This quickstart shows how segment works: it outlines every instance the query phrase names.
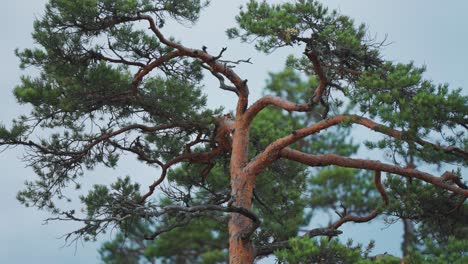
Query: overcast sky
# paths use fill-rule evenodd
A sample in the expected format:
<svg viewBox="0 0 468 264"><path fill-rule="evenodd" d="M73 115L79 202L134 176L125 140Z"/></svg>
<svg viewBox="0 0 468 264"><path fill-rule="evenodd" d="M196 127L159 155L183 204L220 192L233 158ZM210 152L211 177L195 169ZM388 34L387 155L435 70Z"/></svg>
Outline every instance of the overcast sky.
<svg viewBox="0 0 468 264"><path fill-rule="evenodd" d="M399 0L387 1L364 0L331 0L323 2L331 8L337 8L344 14L350 15L358 22L365 22L369 27L371 33L382 39L385 35L392 44L383 50L387 59L404 62L414 61L418 65L427 64L427 77L437 82L448 83L453 87L468 87L468 82L466 62L468 58L468 19L465 14L468 9L468 2L463 0L441 1L416 0L408 1ZM24 181L35 176L21 161L22 149L13 149L0 154L0 165L2 181L0 188L0 207L2 211L0 219L0 263L99 263L97 249L101 242L110 238L109 234L102 237L100 242L81 244L76 247L62 247L64 243L59 237L76 226L72 224L60 223L43 225L43 221L48 215L31 208L24 208L15 198L17 191L21 189ZM195 27L187 28L170 25L162 30L164 34L171 34L188 46L196 48L206 45L213 54L223 47L227 46L226 58L241 59L252 57L253 65L243 65L238 68L239 75L248 80L254 97L258 97L268 72L282 70L285 55L290 51L283 51L268 56L256 54L255 50L247 45L227 40L224 33L225 29L233 25L233 19L242 1L233 0L227 1L214 0L211 6L203 13L200 21ZM41 16L45 0L17 0L15 1L2 1L2 9L0 35L0 74L0 122L9 126L11 119L21 113L27 113L28 108L17 104L12 94L12 90L19 82L20 75L29 73L19 71L18 61L14 55L14 48L30 48L34 44L30 36L34 18ZM373 237L377 237L377 253L387 252L398 255L401 239L401 228L398 224L382 231L385 226L380 224L346 225L343 229L348 237L360 236L362 243ZM117 176L131 175L133 179L144 183L150 182L156 173L129 160L116 170L97 170L89 173L87 178L83 179L86 183L110 182ZM230 99L231 95L218 89L215 82L208 82L206 88L210 105L224 105L227 109L231 109L234 101Z"/></svg>

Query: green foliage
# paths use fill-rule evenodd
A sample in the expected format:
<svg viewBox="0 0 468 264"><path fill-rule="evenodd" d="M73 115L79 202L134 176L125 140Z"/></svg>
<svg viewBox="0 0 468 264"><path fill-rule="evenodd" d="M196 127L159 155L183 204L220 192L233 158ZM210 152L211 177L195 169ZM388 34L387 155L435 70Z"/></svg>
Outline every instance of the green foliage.
<svg viewBox="0 0 468 264"><path fill-rule="evenodd" d="M144 253L142 249L138 247L139 243L133 243L132 238L137 234L142 234L148 231L146 225L139 221L134 223L130 229L124 233L119 233L115 235L112 241L105 242L99 250L101 258L104 263L119 264L134 263L138 263L144 260Z"/></svg>
<svg viewBox="0 0 468 264"><path fill-rule="evenodd" d="M416 67L412 64L397 64L387 63L380 68L367 72L358 81L355 88L350 91L350 98L359 105L361 111L369 114L372 118L377 117L388 123L391 128L398 128L405 131L405 136L410 139L416 136L426 136L432 131L442 133L466 122L466 114L468 110L467 97L461 94L461 89L449 91L448 85L435 85L429 81L423 79L422 74L425 69ZM464 138L463 130L447 140L452 144L458 143Z"/></svg>
<svg viewBox="0 0 468 264"><path fill-rule="evenodd" d="M53 27L56 26L71 26L78 25L84 29L90 34L99 29L103 29L113 26L112 22L117 18L120 21L126 21L131 17L140 14L149 13L155 15L159 20L159 25L162 26L165 22L165 17L169 16L177 20L184 21L195 22L198 18L199 11L207 4L197 0L185 0L181 1L169 0L149 1L151 0L120 0L116 1L106 0L91 0L72 2L64 0L51 0L46 7L46 16L48 19L43 21L44 25Z"/></svg>
<svg viewBox="0 0 468 264"><path fill-rule="evenodd" d="M301 58L289 57L287 64L296 69L309 73L319 65L329 86L324 92L327 96L323 99L326 105L331 105L332 101L328 95L337 90L345 95L348 100L359 107L358 112L383 121L390 128L402 130L405 136L400 139L386 138L378 142L370 142L366 145L372 148L390 149L396 162L409 156L427 162L434 163L447 162L463 164L467 162L463 156L450 155L426 146L417 146L411 141L429 136L434 137L443 145L457 146L463 149L467 146L464 128L466 128L467 98L462 94L460 89L449 89L447 84L439 85L423 79L424 68L415 67L413 63L407 64L384 62L380 57L378 49L385 43L375 43L367 37L365 25L355 26L353 20L335 11L330 11L315 0L300 0L277 4L271 4L266 1L258 1L252 0L242 9L236 19L239 27L228 29L228 37L254 42L259 50L271 52L280 47L306 44L305 55ZM318 61L313 63L308 55L310 52ZM284 91L280 96L290 97L288 92ZM309 93L314 92L314 86L310 87Z"/></svg>
<svg viewBox="0 0 468 264"><path fill-rule="evenodd" d="M157 75L143 79L138 88L139 96L132 96L131 89L134 77L132 66L138 66L156 57L162 56L174 50L161 44L155 37L135 28L130 22L138 15L147 14L155 15L162 26L167 15L181 21L195 21L203 4L199 1L59 1L52 0L47 6L45 16L35 22L33 38L41 47L16 52L22 67L34 66L40 69L39 77L22 77L22 83L15 88L14 94L20 103L33 105L30 117L20 119L10 131L2 127L0 131L1 141L13 143L19 141L22 136L31 134L36 127L44 128L46 133L54 134L48 139L41 139L39 145L45 152L44 156L32 155L30 162L39 179L26 184L27 188L17 196L23 203L53 210L55 206L51 200L54 196L65 198L60 190L83 173L83 169L91 169L100 164L110 167L115 167L122 152L116 149L117 138L113 143L100 141L95 148L88 142L101 138L103 134L114 133L123 127L139 123L151 126L170 123L185 129L167 133L162 136L133 137L134 141L138 141L150 158L168 158L181 151L180 147L195 133L209 130L214 119L221 111L206 109L206 99L201 90L201 69L199 63L184 59L174 59L167 63ZM116 55L119 61L126 62L115 67L114 61L106 57L109 53ZM130 130L122 134L120 140L135 134Z"/></svg>
<svg viewBox="0 0 468 264"><path fill-rule="evenodd" d="M227 259L227 246L228 237L226 231L227 226L208 218L201 218L191 222L190 224L182 228L176 229L164 234L159 238L148 245L144 252L144 256L149 259L159 258L162 263L204 263L208 264L225 263Z"/></svg>
<svg viewBox="0 0 468 264"><path fill-rule="evenodd" d="M310 197L310 204L313 204L315 210L321 209L328 210L326 209L341 210L344 206L349 213L360 214L368 214L378 206L381 201L380 195L376 192L372 178L374 176L370 173L361 172L357 170L337 167L332 167L320 170L318 173L309 179L310 187L309 193Z"/></svg>
<svg viewBox="0 0 468 264"><path fill-rule="evenodd" d="M341 244L335 240L329 241L326 239L316 240L305 238L293 238L290 243L291 249L289 250L281 250L276 252L275 254L278 258L279 263L344 263L352 263L365 264L369 263L390 264L396 264L400 263L400 259L389 255L369 258L369 253L372 249L374 245L372 241L364 250L361 245L352 246L353 242L350 240L345 245Z"/></svg>
<svg viewBox="0 0 468 264"><path fill-rule="evenodd" d="M312 97L312 92L311 87L316 87L318 83L316 78L313 76L309 77L309 79L305 81L292 67L286 67L283 71L276 73L269 73L269 79L267 80L266 87L264 94L274 94L274 95L285 99L292 102L307 102L308 99Z"/></svg>
<svg viewBox="0 0 468 264"><path fill-rule="evenodd" d="M8 129L4 126L0 124L0 139L1 139L7 142L12 141L13 141L19 138L27 132L29 128L24 122L24 118L22 117L19 121L15 120L13 120L12 128Z"/></svg>
<svg viewBox="0 0 468 264"><path fill-rule="evenodd" d="M252 0L246 6L246 10L242 9L236 19L240 28L232 28L227 31L229 37L240 37L245 41L252 37L260 37L257 41L256 47L260 50L267 52L274 48L290 44L297 41L297 37L302 35L312 30L314 37L318 42L325 43L334 40L337 47L343 50L354 50L360 46L363 38L365 37L365 27L362 25L354 29L353 21L347 16L340 15L335 11L329 12L328 9L316 1L294 1L294 3L284 3L277 5L268 4L265 0L261 2Z"/></svg>
<svg viewBox="0 0 468 264"><path fill-rule="evenodd" d="M460 264L468 262L468 241L465 235L465 239L457 239L451 236L448 241L442 245L435 243L431 239L426 239L424 243L426 247L423 251L416 250L410 250L408 257L406 258L408 263L427 263L432 264L441 263Z"/></svg>
<svg viewBox="0 0 468 264"><path fill-rule="evenodd" d="M405 219L410 219L419 225L416 234L423 242L425 238L431 238L434 244L438 244L441 247L450 241L450 237L460 239L465 239L468 235L468 230L466 230L466 224L468 220L466 215L467 205L464 201L464 197L452 195L448 192L421 182L406 181L394 176L387 179L386 184L391 190L392 201L387 210L387 214Z"/></svg>
<svg viewBox="0 0 468 264"><path fill-rule="evenodd" d="M83 202L86 207L88 217L91 218L100 214L105 210L109 209L109 205L121 203L125 201L136 201L139 197L139 184L132 184L129 177L125 177L124 179L119 179L114 183L110 185L110 189L104 185L95 185L93 189L89 191L88 195L80 197L81 201ZM111 215L121 215L121 212L112 212Z"/></svg>
<svg viewBox="0 0 468 264"><path fill-rule="evenodd" d="M271 52L280 47L298 45L302 43L306 44L306 52L311 51L317 56L322 65L322 69L329 80L343 79L354 82L356 78L352 72L365 70L380 65L381 61L378 49L380 44L366 38L366 28L364 24L355 27L352 19L335 11L330 11L316 0L299 0L276 5L270 4L266 1L259 1L251 0L236 18L239 27L228 29L227 33L230 38L239 38L243 41L254 41L257 49L266 52ZM309 59L305 56L301 59L290 57L289 65L308 72L313 68Z"/></svg>
<svg viewBox="0 0 468 264"><path fill-rule="evenodd" d="M155 19L157 29L162 28L169 17L183 23L194 23L205 4L199 0L86 0L82 1L50 0L43 17L35 22L33 37L39 48L16 50L22 68L37 67L40 73L36 78L24 76L13 92L19 103L32 106L32 114L16 119L10 129L0 126L0 145L23 145L31 149L26 159L37 175L17 197L23 204L49 210L59 219L64 218L84 222L84 227L71 234L91 240L116 222L120 231L112 241L104 243L100 251L102 262L109 263L159 262L164 263L225 263L228 245L227 214L214 211L196 212L189 217L184 212L162 211L166 208L230 204L229 163L231 153L224 153L205 163L184 163L169 170L160 196L142 203L138 184L126 177L109 186L97 185L80 198L85 207L84 212L62 211L56 206L57 199L70 200L62 191L73 183L79 189L78 177L97 166L116 167L122 153L130 153L149 166L160 165L189 151L196 153L211 150L216 143L215 128L223 109L207 109L202 87L203 68L211 63L222 62L230 68L232 64L214 57L203 65L192 50L181 51L177 45L166 45L153 28L142 30L140 22L147 26L146 16ZM466 164L466 156L461 150L454 154L453 149L467 149L466 135L467 98L461 92L423 79L424 67L383 61L378 50L384 44L368 39L366 25L356 25L351 18L329 10L315 0L298 0L277 4L250 0L236 18L237 27L226 30L229 37L254 42L257 49L269 53L280 47L305 45L304 57L289 56L282 72L270 73L265 92L299 104L308 104L312 110L308 112L290 112L272 107L261 110L250 126L249 158L253 158L276 140L333 115L352 113L372 118L383 124L371 128L386 134L398 129L401 134L365 144L370 148L389 150L395 163ZM380 205L381 199L368 172L334 166L312 169L288 160L278 159L256 177L252 210L263 223L252 236L252 244L262 246L296 237L318 210L329 212L343 209L348 213L365 216ZM466 263L467 234L464 198L424 183L407 181L388 175L385 183L391 203L381 211L390 218L411 220L416 223L414 236L420 240L413 243L407 259L411 263ZM369 257L373 242L366 248L338 242L305 238L290 239L289 248L275 253L281 263L399 263L399 259L391 256ZM348 157L356 154L358 146L348 137L355 120L348 118L342 124L302 139L289 147L317 155L331 153ZM46 136L35 143L29 140L38 128ZM424 140L435 138L436 145L427 144ZM319 93L315 88L325 84L324 90ZM188 147L195 138L198 142L195 147ZM153 234L156 240L142 240ZM162 58L171 58L163 63L156 63Z"/></svg>
<svg viewBox="0 0 468 264"><path fill-rule="evenodd" d="M124 233L117 234L113 240L103 244L100 250L101 259L105 263L144 263L149 262L153 263L156 258L161 263L199 263L210 264L225 263L227 260L227 253L225 249L227 246L227 238L224 225L219 225L219 223L210 219L199 219L192 222L183 228L175 229L164 234L156 240L152 241L141 241L141 237L150 232L149 223L140 222L135 224ZM158 225L159 229L164 226Z"/></svg>

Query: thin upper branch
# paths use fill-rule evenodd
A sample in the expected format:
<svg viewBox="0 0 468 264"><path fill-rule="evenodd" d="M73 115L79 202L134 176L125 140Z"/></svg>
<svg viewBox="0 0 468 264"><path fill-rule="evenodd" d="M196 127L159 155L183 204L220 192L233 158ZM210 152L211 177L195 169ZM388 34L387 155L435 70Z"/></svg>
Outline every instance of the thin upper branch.
<svg viewBox="0 0 468 264"><path fill-rule="evenodd" d="M209 54L203 50L191 49L186 47L179 43L166 39L162 33L160 32L151 16L147 15L139 15L138 18L141 19L146 20L150 23L150 28L156 36L162 43L166 45L174 48L181 53L181 55L199 59L211 67L212 70L221 74L225 76L239 91L239 95L237 107L237 111L236 111L239 116L244 113L245 109L247 108L249 91L246 80L241 79L230 67L226 67L224 63L220 63L215 59L216 57Z"/></svg>
<svg viewBox="0 0 468 264"><path fill-rule="evenodd" d="M106 61L113 63L128 65L141 67L145 67L146 66L144 63L132 61L129 61L122 58L118 59L112 58L105 56L101 53L96 52L92 51L89 51L90 54L93 58Z"/></svg>
<svg viewBox="0 0 468 264"><path fill-rule="evenodd" d="M164 55L155 60L149 64L141 68L140 69L135 75L134 79L132 83L132 93L135 97L136 96L138 91L138 86L143 78L150 72L154 69L160 66L164 63L176 57L178 57L182 55L182 53L178 50L171 52Z"/></svg>
<svg viewBox="0 0 468 264"><path fill-rule="evenodd" d="M224 90L231 91L239 95L239 92L237 88L233 86L227 85L226 84L223 76L217 72L216 72L208 66L204 64L201 65L201 66L209 71L210 71L210 73L218 79L220 83L220 88Z"/></svg>

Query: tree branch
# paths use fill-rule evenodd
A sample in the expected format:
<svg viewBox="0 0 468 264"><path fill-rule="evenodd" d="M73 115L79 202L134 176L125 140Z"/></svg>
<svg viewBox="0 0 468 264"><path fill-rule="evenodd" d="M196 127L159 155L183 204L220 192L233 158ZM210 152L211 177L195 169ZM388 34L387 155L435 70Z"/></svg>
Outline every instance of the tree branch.
<svg viewBox="0 0 468 264"><path fill-rule="evenodd" d="M184 219L180 220L169 226L158 230L151 235L149 236L145 236L144 239L147 240L153 240L157 237L162 234L170 231L176 228L185 226L189 224L194 217L193 216L191 217L185 217Z"/></svg>
<svg viewBox="0 0 468 264"><path fill-rule="evenodd" d="M139 62L134 62L123 59L124 58L116 59L104 56L103 54L93 51L89 51L90 55L95 59L107 61L113 63L121 64L134 66L143 67L148 66L143 63Z"/></svg>
<svg viewBox="0 0 468 264"><path fill-rule="evenodd" d="M213 158L224 152L224 150L220 147L206 152L201 152L193 153L187 152L169 161L162 166L162 172L158 179L151 184L147 193L144 194L140 200L140 204L146 201L146 199L154 193L156 187L165 179L168 169L172 166L182 161L187 160L192 163L210 163Z"/></svg>
<svg viewBox="0 0 468 264"><path fill-rule="evenodd" d="M245 113L245 117L246 125L249 125L258 113L269 105L273 105L282 109L289 111L304 112L309 112L312 108L310 104L297 104L286 100L279 97L267 95L261 98L254 103L247 109Z"/></svg>
<svg viewBox="0 0 468 264"><path fill-rule="evenodd" d="M256 174L260 172L278 158L279 151L305 137L319 132L333 126L343 123L348 122L364 126L372 130L394 138L406 141L414 141L420 145L425 146L429 146L437 150L445 152L449 154L461 156L464 158L468 158L468 152L459 148L451 146L445 147L431 143L419 138L409 138L404 132L396 130L375 122L369 119L355 115L339 115L320 121L308 127L293 131L292 134L276 140L268 145L263 152L259 154L247 165L246 169ZM250 108L253 114L257 109L261 110L261 104L259 104L254 108ZM287 104L281 104L285 106L293 107L293 105Z"/></svg>
<svg viewBox="0 0 468 264"><path fill-rule="evenodd" d="M312 102L316 104L320 102L323 93L326 87L328 82L326 77L324 73L318 57L316 54L309 49L306 49L305 54L311 61L313 65L314 71L317 75L319 78L319 82L320 80L318 87L315 89L313 99L312 97Z"/></svg>
<svg viewBox="0 0 468 264"><path fill-rule="evenodd" d="M170 205L165 207L160 210L157 210L153 212L148 212L144 213L143 217L158 217L167 213L172 212L197 213L207 211L216 211L230 213L237 213L242 215L252 220L251 224L242 232L241 237L244 241L250 238L250 237L260 225L261 221L257 215L251 211L245 208L241 207L236 207L229 205L226 207L218 205L199 205L188 207L174 205Z"/></svg>
<svg viewBox="0 0 468 264"><path fill-rule="evenodd" d="M445 172L441 177L437 177L425 172L409 168L404 168L380 162L381 161L348 158L333 154L315 155L305 153L289 148L285 148L279 152L280 157L299 162L310 166L319 167L334 165L344 167L380 171L384 171L390 173L399 175L410 178L415 178L444 189L448 190L468 198L468 189L461 188L454 185L447 184L446 182L458 176L451 172Z"/></svg>
<svg viewBox="0 0 468 264"><path fill-rule="evenodd" d="M172 128L184 126L180 124L166 124L155 126L149 126L138 124L133 124L121 128L113 132L108 133L104 133L99 136L95 138L87 139L90 143L84 146L82 150L76 151L60 151L48 148L36 143L29 141L25 141L14 139L12 139L6 142L0 142L0 145L21 145L28 146L34 148L40 152L44 154L50 154L60 156L69 156L73 158L72 162L77 161L85 156L94 146L115 136L129 131L131 130L138 129L143 131L149 133Z"/></svg>
<svg viewBox="0 0 468 264"><path fill-rule="evenodd" d="M367 222L377 217L382 210L382 208L388 205L389 204L389 200L384 188L381 182L381 172L379 171L375 171L374 181L375 185L381 196L383 201L383 206L381 206L373 210L372 212L365 216L361 216L351 215L344 213L343 217L339 220L330 226L330 228L334 229L338 229L339 227L345 223L350 222L360 223Z"/></svg>
<svg viewBox="0 0 468 264"><path fill-rule="evenodd" d="M211 74L217 78L219 80L220 84L220 88L224 90L231 91L239 95L239 92L237 88L233 86L226 85L224 79L224 77L220 74L211 69L210 67L204 64L201 65L201 66L211 72Z"/></svg>
<svg viewBox="0 0 468 264"><path fill-rule="evenodd" d="M275 242L270 244L259 246L256 247L256 257L265 256L272 254L274 251L284 249L291 249L290 244L290 240L286 240L286 241ZM306 238L311 238L319 236L336 236L343 233L342 232L342 231L334 229L328 228L317 228L309 231L301 237L303 238L308 237Z"/></svg>
<svg viewBox="0 0 468 264"><path fill-rule="evenodd" d="M231 68L227 67L223 64L212 58L217 58L209 54L203 50L190 49L182 45L182 44L171 41L165 38L163 34L160 32L151 16L147 15L140 15L136 18L147 20L150 24L150 28L156 36L162 43L166 45L174 48L182 54L179 55L187 56L199 59L210 66L213 71L223 74L239 91L239 95L236 113L238 116L242 115L247 107L248 103L248 99L249 91L246 81L240 78Z"/></svg>
<svg viewBox="0 0 468 264"><path fill-rule="evenodd" d="M132 83L132 93L135 97L136 96L138 91L138 86L142 79L150 72L157 67L168 61L173 58L181 56L183 54L178 50L171 52L164 55L160 57L144 67L140 68L140 69L135 75L134 79Z"/></svg>
<svg viewBox="0 0 468 264"><path fill-rule="evenodd" d="M236 207L230 205L226 207L218 205L198 205L189 207L176 205L169 205L157 210L149 210L138 203L126 200L121 203L116 203L112 205L120 210L121 215L116 215L112 212L102 212L98 215L102 216L107 215L101 218L94 218L88 217L84 218L76 217L74 211L60 213L61 216L45 219L49 221L57 220L83 222L85 226L77 230L66 235L67 240L72 235L80 236L85 235L88 231L97 233L101 232L112 223L119 223L136 216L143 218L155 217L156 218L169 214L174 213L179 217L183 217L182 220L166 228L159 230L150 236L145 237L145 239L153 240L159 235L181 226L187 225L193 218L197 217L204 216L203 212L215 211L229 213L238 213L252 220L252 223L241 233L241 238L245 240L250 238L250 237L260 225L261 221L257 215L246 208Z"/></svg>

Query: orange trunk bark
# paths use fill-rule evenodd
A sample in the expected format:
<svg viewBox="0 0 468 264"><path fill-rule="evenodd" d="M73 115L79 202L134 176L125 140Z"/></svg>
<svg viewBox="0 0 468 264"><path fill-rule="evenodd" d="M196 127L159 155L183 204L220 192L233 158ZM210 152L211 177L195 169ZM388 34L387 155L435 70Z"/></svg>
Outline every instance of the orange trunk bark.
<svg viewBox="0 0 468 264"><path fill-rule="evenodd" d="M231 218L229 222L229 255L231 264L248 264L253 263L255 256L255 252L250 239L242 239L242 235L249 225L251 220L237 213L231 213ZM232 205L238 207L242 207L247 209L251 208L252 195L253 191L253 186L249 183L250 179L246 173L240 173L236 175L231 175L231 180L232 192L236 198Z"/></svg>
<svg viewBox="0 0 468 264"><path fill-rule="evenodd" d="M245 167L247 162L248 152L249 128L243 126L242 121L236 120L235 129L232 142L232 153L230 166L231 182L231 192L232 206L245 208L250 210L252 204L253 190L255 182L255 176L246 172ZM242 236L243 232L247 229L251 222L250 219L237 213L231 213L228 229L229 229L229 258L231 264L252 264L255 258L255 250L249 238L243 239Z"/></svg>

